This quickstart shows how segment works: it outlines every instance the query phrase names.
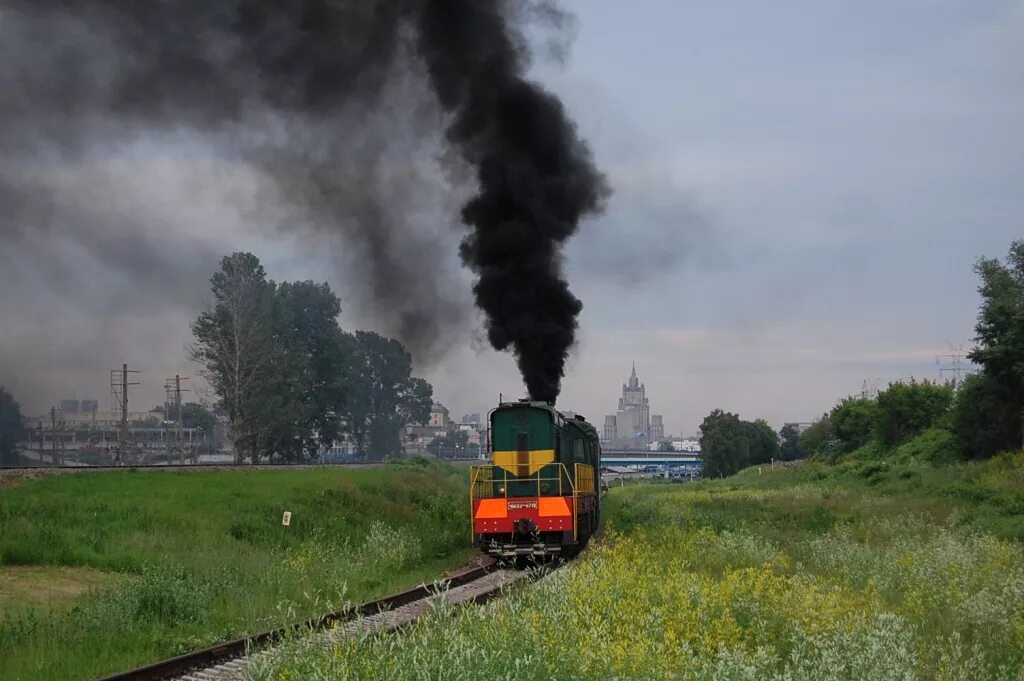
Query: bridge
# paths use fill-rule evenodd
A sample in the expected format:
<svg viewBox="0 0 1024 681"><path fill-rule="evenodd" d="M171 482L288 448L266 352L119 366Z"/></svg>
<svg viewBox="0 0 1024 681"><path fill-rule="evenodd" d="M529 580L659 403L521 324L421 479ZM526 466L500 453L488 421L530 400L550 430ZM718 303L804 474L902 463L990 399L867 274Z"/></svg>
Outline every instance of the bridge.
<svg viewBox="0 0 1024 681"><path fill-rule="evenodd" d="M688 452L662 452L640 451L627 451L607 449L602 449L601 465L634 467L655 466L670 468L679 467L696 470L700 470L704 464L700 453Z"/></svg>

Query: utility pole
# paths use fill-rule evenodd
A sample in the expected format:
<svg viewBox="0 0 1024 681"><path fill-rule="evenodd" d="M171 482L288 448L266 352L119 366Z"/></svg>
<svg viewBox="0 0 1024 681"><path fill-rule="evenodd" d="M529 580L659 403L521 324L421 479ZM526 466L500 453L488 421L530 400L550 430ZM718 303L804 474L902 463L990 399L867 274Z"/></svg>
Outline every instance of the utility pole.
<svg viewBox="0 0 1024 681"><path fill-rule="evenodd" d="M179 463L184 465L185 459L185 449L183 435L183 420L181 395L182 391L181 385L181 381L190 379L187 377L182 377L176 374L173 379L169 378L165 380L165 388L167 395L167 403L168 411L173 407L175 411L175 435L176 445L178 452ZM171 464L171 449L168 442L167 450L167 463Z"/></svg>
<svg viewBox="0 0 1024 681"><path fill-rule="evenodd" d="M128 386L138 385L138 382L128 382L129 373L135 374L140 373L136 370L129 370L125 362L120 370L111 370L111 388L113 400L120 408L121 414L118 435L118 452L116 458L116 463L122 463L126 454L128 445Z"/></svg>
<svg viewBox="0 0 1024 681"><path fill-rule="evenodd" d="M182 431L183 420L181 394L181 382L182 378L178 375L175 375L175 396L177 415L177 442L179 449L179 463L184 465L184 445ZM186 376L184 380L188 380Z"/></svg>
<svg viewBox="0 0 1024 681"><path fill-rule="evenodd" d="M50 414L51 420L51 435L52 457L52 462L54 466L58 466L58 459L56 417L56 406L51 406Z"/></svg>

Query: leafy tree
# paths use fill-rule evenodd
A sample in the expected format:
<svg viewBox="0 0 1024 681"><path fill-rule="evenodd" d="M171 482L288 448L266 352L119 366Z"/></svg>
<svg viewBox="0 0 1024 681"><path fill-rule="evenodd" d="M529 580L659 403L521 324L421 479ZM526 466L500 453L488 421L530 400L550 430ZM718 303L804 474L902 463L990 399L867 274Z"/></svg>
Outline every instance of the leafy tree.
<svg viewBox="0 0 1024 681"><path fill-rule="evenodd" d="M658 452L674 452L675 450L671 441L663 441L658 443Z"/></svg>
<svg viewBox="0 0 1024 681"><path fill-rule="evenodd" d="M968 458L988 458L1000 452L1015 448L1019 442L1017 411L1011 396L1006 395L1003 386L987 375L983 373L968 376L958 388L952 410L952 428L960 454Z"/></svg>
<svg viewBox="0 0 1024 681"><path fill-rule="evenodd" d="M13 397L10 393L0 386L0 465L16 465L18 461L18 452L17 447L18 443L24 436L25 432L23 419L19 403Z"/></svg>
<svg viewBox="0 0 1024 681"><path fill-rule="evenodd" d="M746 428L737 415L717 409L709 414L703 421L700 428L701 433L700 442L704 464L703 475L709 477L734 474L748 464L750 446Z"/></svg>
<svg viewBox="0 0 1024 681"><path fill-rule="evenodd" d="M202 428L204 432L211 433L216 422L216 418L213 412L202 404L195 402L187 402L182 404L182 422L184 427L189 428Z"/></svg>
<svg viewBox="0 0 1024 681"><path fill-rule="evenodd" d="M806 458L830 453L835 440L831 422L828 414L824 414L821 418L813 423L799 435L797 446L798 451L802 458Z"/></svg>
<svg viewBox="0 0 1024 681"><path fill-rule="evenodd" d="M162 415L158 415L154 413L150 413L139 418L135 418L130 421L132 427L145 428L159 428L162 419Z"/></svg>
<svg viewBox="0 0 1024 681"><path fill-rule="evenodd" d="M1006 262L1002 263L997 259L980 259L974 268L982 280L979 289L982 299L976 326L976 347L969 355L971 360L982 367L991 384L976 384L971 395L978 398L981 385L989 396L999 395L999 399L1005 400L1015 413L1014 423L992 423L986 428L992 432L1006 432L1012 429L1016 435L1015 441L1024 448L1024 355L1024 241L1015 241L1011 245ZM1004 418L1002 408L992 413L979 415L987 421L997 417Z"/></svg>
<svg viewBox="0 0 1024 681"><path fill-rule="evenodd" d="M258 259L250 253L235 253L222 259L220 269L211 279L214 304L191 325L196 340L190 351L191 358L203 366L203 374L218 395L228 419L238 461L249 458L255 463L271 451L271 429L275 418L281 418L284 408L276 353L274 321L276 284L266 279L265 271Z"/></svg>
<svg viewBox="0 0 1024 681"><path fill-rule="evenodd" d="M876 416L873 430L875 439L883 446L894 447L919 434L928 428L936 424L939 419L947 413L952 402L953 392L951 385L938 384L926 380L919 383L912 380L908 383L893 383L877 396Z"/></svg>
<svg viewBox="0 0 1024 681"><path fill-rule="evenodd" d="M750 464L767 463L779 456L779 440L777 434L765 420L759 419L753 422L747 421L742 422L748 442L749 454L749 460Z"/></svg>
<svg viewBox="0 0 1024 681"><path fill-rule="evenodd" d="M793 424L786 424L779 432L779 436L781 441L779 454L779 458L784 461L791 461L800 458L800 453L798 448L799 432L798 428Z"/></svg>
<svg viewBox="0 0 1024 681"><path fill-rule="evenodd" d="M323 445L335 441L342 433L342 420L348 395L351 345L336 322L341 311L340 302L327 283L304 282L281 283L276 290L276 313L274 318L278 388L287 407L283 412L287 417L274 420L271 437L276 455L285 460L298 461L313 455Z"/></svg>
<svg viewBox="0 0 1024 681"><path fill-rule="evenodd" d="M829 415L829 419L834 435L839 441L844 452L850 452L865 445L871 440L877 415L877 405L874 400L861 397L847 397L832 409Z"/></svg>
<svg viewBox="0 0 1024 681"><path fill-rule="evenodd" d="M400 342L372 332L357 331L352 338L351 375L356 387L346 404L346 422L359 456L378 460L401 455L401 430L407 423L423 423L428 419L432 400L432 386L424 380L412 377L412 359Z"/></svg>
<svg viewBox="0 0 1024 681"><path fill-rule="evenodd" d="M207 431L212 430L216 419L212 411L202 404L195 402L184 402L182 406L182 425L186 428L193 428L200 427ZM165 420L177 422L177 410L174 404L168 405L159 405L150 410L151 412L161 414Z"/></svg>

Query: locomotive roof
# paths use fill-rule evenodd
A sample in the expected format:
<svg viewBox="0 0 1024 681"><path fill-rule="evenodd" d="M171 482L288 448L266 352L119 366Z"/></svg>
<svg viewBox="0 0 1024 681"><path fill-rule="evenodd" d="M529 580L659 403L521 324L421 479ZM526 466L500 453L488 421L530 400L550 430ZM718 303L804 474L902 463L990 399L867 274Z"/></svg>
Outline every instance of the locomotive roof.
<svg viewBox="0 0 1024 681"><path fill-rule="evenodd" d="M586 435L598 439L597 429L580 415L568 416L554 408L550 403L543 401L531 401L526 399L512 402L501 402L495 411L506 409L527 407L544 410L550 412L557 423L568 425L571 424L580 430Z"/></svg>

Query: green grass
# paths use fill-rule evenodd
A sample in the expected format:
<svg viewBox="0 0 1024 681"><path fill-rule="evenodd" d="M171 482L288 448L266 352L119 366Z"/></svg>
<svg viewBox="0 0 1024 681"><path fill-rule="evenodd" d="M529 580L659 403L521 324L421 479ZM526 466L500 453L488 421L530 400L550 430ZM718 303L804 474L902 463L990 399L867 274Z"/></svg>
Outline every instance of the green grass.
<svg viewBox="0 0 1024 681"><path fill-rule="evenodd" d="M536 584L482 608L444 608L402 632L337 642L329 646L303 639L291 643L281 657L251 672L252 681L316 678L401 680L428 679L677 679L683 681L865 681L999 681L1024 678L1024 547L1021 543L1024 458L1024 452L973 465L933 466L908 455L904 463L863 458L838 465L812 463L783 470L749 469L732 478L698 483L614 487L605 500L606 532L580 559Z"/></svg>
<svg viewBox="0 0 1024 681"><path fill-rule="evenodd" d="M222 640L266 629L432 578L469 556L464 472L452 468L407 464L368 469L310 469L298 471L119 472L47 477L0 490L0 572L12 586L0 600L0 679L52 680L93 678ZM61 566L84 569L91 577L84 594L33 602L32 594L54 589L43 570L29 583L22 566ZM281 526L282 512L292 511L291 527Z"/></svg>

